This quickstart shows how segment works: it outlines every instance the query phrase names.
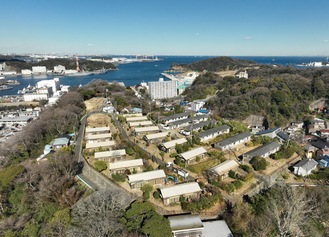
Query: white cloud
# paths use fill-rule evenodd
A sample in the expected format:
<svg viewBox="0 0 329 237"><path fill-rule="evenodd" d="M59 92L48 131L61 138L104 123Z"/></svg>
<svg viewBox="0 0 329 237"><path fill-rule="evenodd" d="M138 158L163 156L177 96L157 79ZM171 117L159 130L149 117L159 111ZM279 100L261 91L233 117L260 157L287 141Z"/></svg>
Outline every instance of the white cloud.
<svg viewBox="0 0 329 237"><path fill-rule="evenodd" d="M245 40L250 40L254 39L254 37L248 36L244 37Z"/></svg>
<svg viewBox="0 0 329 237"><path fill-rule="evenodd" d="M323 43L329 43L329 40L322 40L324 41L320 41Z"/></svg>
<svg viewBox="0 0 329 237"><path fill-rule="evenodd" d="M95 44L91 43L89 43L88 46L95 46Z"/></svg>

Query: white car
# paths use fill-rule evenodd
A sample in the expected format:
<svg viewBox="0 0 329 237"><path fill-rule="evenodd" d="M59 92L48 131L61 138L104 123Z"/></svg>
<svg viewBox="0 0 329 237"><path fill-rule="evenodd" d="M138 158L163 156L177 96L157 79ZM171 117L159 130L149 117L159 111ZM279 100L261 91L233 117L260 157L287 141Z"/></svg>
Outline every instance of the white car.
<svg viewBox="0 0 329 237"><path fill-rule="evenodd" d="M182 130L181 129L179 133L183 135L188 136L191 134L190 131Z"/></svg>

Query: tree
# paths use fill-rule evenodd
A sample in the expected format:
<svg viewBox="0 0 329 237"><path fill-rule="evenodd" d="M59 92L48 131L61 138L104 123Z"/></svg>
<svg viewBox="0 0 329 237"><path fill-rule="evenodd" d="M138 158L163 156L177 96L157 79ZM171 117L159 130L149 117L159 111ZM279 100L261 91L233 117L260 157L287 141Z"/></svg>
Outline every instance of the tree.
<svg viewBox="0 0 329 237"><path fill-rule="evenodd" d="M98 172L102 172L102 171L107 169L107 165L105 161L99 160L94 163L95 168Z"/></svg>
<svg viewBox="0 0 329 237"><path fill-rule="evenodd" d="M78 203L73 207L71 215L72 217L72 225L67 235L68 237L85 236L97 237L102 236L116 237L125 229L124 225L119 220L124 215L124 211L134 199L133 196L119 189L114 188L114 189L95 192L88 197Z"/></svg>
<svg viewBox="0 0 329 237"><path fill-rule="evenodd" d="M159 214L154 211L150 214L152 215L146 219L145 222L142 227L142 233L150 237L170 237L173 235L172 234L169 222L166 218Z"/></svg>
<svg viewBox="0 0 329 237"><path fill-rule="evenodd" d="M267 166L267 161L265 160L266 159L258 156L256 156L252 158L250 162L251 163L253 167L256 171L265 170Z"/></svg>

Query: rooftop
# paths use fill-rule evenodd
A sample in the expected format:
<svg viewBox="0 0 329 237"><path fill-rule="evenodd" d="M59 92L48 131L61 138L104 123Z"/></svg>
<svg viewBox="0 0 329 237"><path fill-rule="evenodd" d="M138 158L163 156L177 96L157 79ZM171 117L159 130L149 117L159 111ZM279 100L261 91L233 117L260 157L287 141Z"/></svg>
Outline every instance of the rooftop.
<svg viewBox="0 0 329 237"><path fill-rule="evenodd" d="M199 228L203 228L203 225L199 215L198 215L184 214L186 215L169 216L168 219L170 223L171 230L174 231L192 229Z"/></svg>
<svg viewBox="0 0 329 237"><path fill-rule="evenodd" d="M118 156L121 156L126 155L126 151L123 149L119 150L106 151L102 152L95 152L95 159L106 158Z"/></svg>
<svg viewBox="0 0 329 237"><path fill-rule="evenodd" d="M227 160L209 169L212 170L218 174L219 175L223 174L224 173L228 172L228 171L238 167L239 166L238 162L237 162L234 160Z"/></svg>
<svg viewBox="0 0 329 237"><path fill-rule="evenodd" d="M167 149L171 148L176 146L176 144L182 144L187 142L186 138L182 138L174 140L167 142L166 142L161 145Z"/></svg>
<svg viewBox="0 0 329 237"><path fill-rule="evenodd" d="M113 163L110 163L110 168L109 168L110 170L124 168L132 167L137 166L142 166L143 164L143 160L141 159L135 159L133 160L129 160L121 161Z"/></svg>
<svg viewBox="0 0 329 237"><path fill-rule="evenodd" d="M206 149L202 147L198 147L198 148L193 149L186 152L180 154L180 155L184 160L188 160L193 158L199 155L201 155L208 152L207 151Z"/></svg>
<svg viewBox="0 0 329 237"><path fill-rule="evenodd" d="M242 155L252 157L258 156L262 156L271 151L276 149L280 147L280 144L277 142L273 142L266 144L256 148Z"/></svg>
<svg viewBox="0 0 329 237"><path fill-rule="evenodd" d="M135 130L136 133L145 132L155 131L159 131L159 127L157 126L149 126L147 127L136 127Z"/></svg>
<svg viewBox="0 0 329 237"><path fill-rule="evenodd" d="M190 182L192 183L188 183L178 184L170 187L160 188L160 191L163 198L166 198L178 196L182 195L201 191L201 189L198 183L196 182Z"/></svg>
<svg viewBox="0 0 329 237"><path fill-rule="evenodd" d="M175 114L161 118L161 120L166 121L173 120L171 119L176 119L182 117L187 117L192 113L190 112L185 112L183 113Z"/></svg>
<svg viewBox="0 0 329 237"><path fill-rule="evenodd" d="M149 180L161 178L165 178L166 176L163 170L161 169L159 170L157 170L145 172L136 174L128 175L128 177L129 183L141 181L145 180Z"/></svg>
<svg viewBox="0 0 329 237"><path fill-rule="evenodd" d="M293 166L296 167L301 167L308 172L312 170L313 168L317 166L318 163L315 160L311 159L304 159L302 160L295 165Z"/></svg>
<svg viewBox="0 0 329 237"><path fill-rule="evenodd" d="M207 130L204 131L199 133L198 136L201 137L206 137L212 134L219 133L217 132L222 132L228 129L230 129L230 126L229 126L225 124L226 125L224 125L217 127Z"/></svg>
<svg viewBox="0 0 329 237"><path fill-rule="evenodd" d="M157 133L145 135L146 139L149 140L161 138L166 137L168 134L168 132L160 132L162 133Z"/></svg>
<svg viewBox="0 0 329 237"><path fill-rule="evenodd" d="M106 132L104 131L110 132L110 127L86 127L85 131L86 133L99 132Z"/></svg>
<svg viewBox="0 0 329 237"><path fill-rule="evenodd" d="M103 142L100 142L86 143L86 149L95 148L102 147L106 147L113 146L117 143L114 141L107 141Z"/></svg>
<svg viewBox="0 0 329 237"><path fill-rule="evenodd" d="M215 144L218 144L220 146L224 146L229 145L235 142L251 136L251 133L249 132L243 132L245 133L241 133L228 138L224 140L220 141Z"/></svg>

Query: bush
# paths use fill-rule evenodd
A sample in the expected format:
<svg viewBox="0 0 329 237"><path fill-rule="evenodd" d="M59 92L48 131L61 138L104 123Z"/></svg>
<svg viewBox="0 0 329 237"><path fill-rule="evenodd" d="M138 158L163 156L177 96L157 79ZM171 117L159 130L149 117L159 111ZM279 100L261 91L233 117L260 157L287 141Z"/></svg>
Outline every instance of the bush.
<svg viewBox="0 0 329 237"><path fill-rule="evenodd" d="M155 199L159 199L160 197L160 192L159 191L155 191L154 193L153 191L153 196Z"/></svg>
<svg viewBox="0 0 329 237"><path fill-rule="evenodd" d="M248 173L252 172L252 168L250 166L246 165L240 165L239 168L240 168Z"/></svg>
<svg viewBox="0 0 329 237"><path fill-rule="evenodd" d="M229 169L228 175L230 178L237 179L237 175L234 171L230 170Z"/></svg>
<svg viewBox="0 0 329 237"><path fill-rule="evenodd" d="M232 183L236 190L240 189L243 185L243 182L239 180L236 180L232 182Z"/></svg>
<svg viewBox="0 0 329 237"><path fill-rule="evenodd" d="M99 160L95 162L94 165L95 169L99 172L103 172L102 171L107 169L107 165L105 161Z"/></svg>
<svg viewBox="0 0 329 237"><path fill-rule="evenodd" d="M132 147L128 147L125 149L127 154L131 156L132 155L135 153L134 149Z"/></svg>
<svg viewBox="0 0 329 237"><path fill-rule="evenodd" d="M254 169L254 170L258 171L263 170L265 170L267 166L267 162L266 162L265 158L259 157L260 156L255 156L255 157L251 159L250 163L251 163Z"/></svg>
<svg viewBox="0 0 329 237"><path fill-rule="evenodd" d="M112 174L113 181L114 180L118 182L125 182L126 178L125 175L117 174Z"/></svg>

